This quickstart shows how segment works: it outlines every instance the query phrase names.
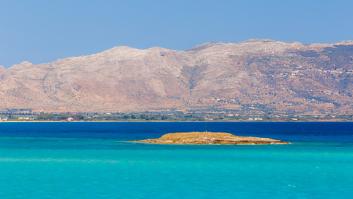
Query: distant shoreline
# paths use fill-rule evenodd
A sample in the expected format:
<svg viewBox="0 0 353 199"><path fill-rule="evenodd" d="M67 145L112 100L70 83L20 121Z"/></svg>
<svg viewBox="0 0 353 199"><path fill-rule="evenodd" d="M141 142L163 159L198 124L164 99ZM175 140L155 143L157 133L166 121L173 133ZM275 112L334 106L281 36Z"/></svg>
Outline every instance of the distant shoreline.
<svg viewBox="0 0 353 199"><path fill-rule="evenodd" d="M270 114L254 114L256 115L243 114L232 111L221 110L191 111L186 111L186 112L170 110L164 111L127 112L101 113L86 112L78 113L74 112L58 113L33 112L32 109L9 109L0 111L0 122L74 122L78 121L85 122L317 122L321 121L326 122L336 122L353 121L353 115L337 115L327 114L305 115L290 115L282 113Z"/></svg>
<svg viewBox="0 0 353 199"><path fill-rule="evenodd" d="M104 121L100 120L90 121L53 121L55 120L49 121L44 121L40 120L42 121L0 121L0 125L2 123L121 123L128 122L135 123L133 122L139 123L143 122L148 123L152 123L154 122L159 123L164 123L173 122L178 123L178 122L182 123L187 122L193 123L191 122L198 123L207 123L205 122L212 123L223 123L221 122L228 123L268 123L272 122L285 123L303 123L308 122L312 123L315 122L319 123L322 122L343 123L348 123L353 122L353 121L345 120L335 120L337 121L329 120L311 120L303 121L281 120L277 121L271 120L253 121L241 120L227 120L207 121L183 121L163 120L125 120L127 121L121 120L108 120Z"/></svg>

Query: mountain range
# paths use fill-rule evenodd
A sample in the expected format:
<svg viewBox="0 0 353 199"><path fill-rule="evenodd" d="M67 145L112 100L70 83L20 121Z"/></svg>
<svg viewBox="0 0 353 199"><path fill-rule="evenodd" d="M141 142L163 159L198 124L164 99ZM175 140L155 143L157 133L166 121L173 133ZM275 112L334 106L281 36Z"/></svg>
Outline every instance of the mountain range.
<svg viewBox="0 0 353 199"><path fill-rule="evenodd" d="M127 112L173 110L210 110L215 109L222 110L258 112L262 113L319 114L328 114L353 115L353 42L342 42L331 44L304 44L297 42L285 42L270 40L249 40L244 42L234 43L211 43L200 45L188 50L174 50L157 47L145 49L138 49L125 46L116 47L96 54L84 56L66 58L43 64L33 64L26 61L7 68L0 66L0 109L13 108L29 108L39 112Z"/></svg>

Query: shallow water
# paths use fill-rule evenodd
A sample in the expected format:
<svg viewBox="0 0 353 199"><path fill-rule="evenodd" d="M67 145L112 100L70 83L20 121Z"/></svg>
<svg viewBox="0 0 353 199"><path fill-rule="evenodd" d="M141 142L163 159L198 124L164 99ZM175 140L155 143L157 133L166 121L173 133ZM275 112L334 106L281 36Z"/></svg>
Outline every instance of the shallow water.
<svg viewBox="0 0 353 199"><path fill-rule="evenodd" d="M167 198L171 199L176 198L353 198L353 123L0 123L0 198ZM241 135L250 135L277 138L294 142L290 145L254 146L175 146L136 144L124 142L130 140L157 137L167 132L192 130L225 131Z"/></svg>

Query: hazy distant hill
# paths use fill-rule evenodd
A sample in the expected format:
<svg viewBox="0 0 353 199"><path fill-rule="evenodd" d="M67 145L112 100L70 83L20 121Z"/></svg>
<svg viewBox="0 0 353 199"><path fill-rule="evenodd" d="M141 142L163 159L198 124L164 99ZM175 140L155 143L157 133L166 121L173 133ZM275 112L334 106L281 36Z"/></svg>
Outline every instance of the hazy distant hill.
<svg viewBox="0 0 353 199"><path fill-rule="evenodd" d="M239 43L213 43L202 45L186 51L179 51L161 48L151 48L142 50L126 47L117 47L92 55L62 59L50 63L34 65L28 62L24 62L6 69L0 66L0 108L31 108L37 111L78 111L82 112L99 111L131 111L174 109L219 108L239 110L245 107L252 111L271 112L275 111L304 114L330 113L339 114L353 114L353 42L345 42L334 44L316 44L306 45L299 43L288 43L266 40L251 40Z"/></svg>

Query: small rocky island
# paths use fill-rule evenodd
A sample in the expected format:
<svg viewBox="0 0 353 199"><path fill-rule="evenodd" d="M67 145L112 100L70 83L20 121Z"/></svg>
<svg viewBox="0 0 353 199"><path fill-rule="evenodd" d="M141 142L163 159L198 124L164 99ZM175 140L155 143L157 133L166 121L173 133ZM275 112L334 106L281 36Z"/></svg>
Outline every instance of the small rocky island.
<svg viewBox="0 0 353 199"><path fill-rule="evenodd" d="M148 139L136 141L135 142L139 143L162 144L186 144L207 145L211 144L220 145L254 145L277 144L290 144L287 142L283 141L269 138L253 137L237 136L229 133L219 132L182 132L178 133L169 133L164 135L159 138L153 139Z"/></svg>

